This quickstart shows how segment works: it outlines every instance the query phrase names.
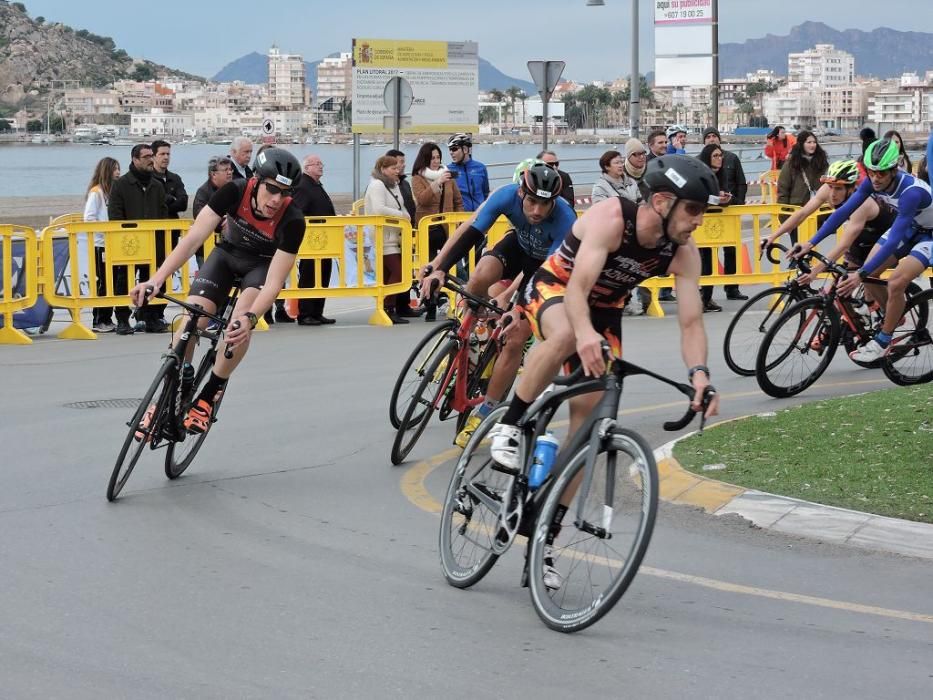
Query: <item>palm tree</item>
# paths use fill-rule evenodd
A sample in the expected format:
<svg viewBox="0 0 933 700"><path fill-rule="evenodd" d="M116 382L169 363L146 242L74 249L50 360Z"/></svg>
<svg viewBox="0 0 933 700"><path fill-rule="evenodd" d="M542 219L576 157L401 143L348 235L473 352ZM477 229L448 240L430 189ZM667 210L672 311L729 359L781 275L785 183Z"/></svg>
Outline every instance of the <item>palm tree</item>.
<svg viewBox="0 0 933 700"><path fill-rule="evenodd" d="M510 98L511 106L512 126L515 127L515 102L520 99L524 100L526 96L520 87L512 86L506 90L505 94Z"/></svg>

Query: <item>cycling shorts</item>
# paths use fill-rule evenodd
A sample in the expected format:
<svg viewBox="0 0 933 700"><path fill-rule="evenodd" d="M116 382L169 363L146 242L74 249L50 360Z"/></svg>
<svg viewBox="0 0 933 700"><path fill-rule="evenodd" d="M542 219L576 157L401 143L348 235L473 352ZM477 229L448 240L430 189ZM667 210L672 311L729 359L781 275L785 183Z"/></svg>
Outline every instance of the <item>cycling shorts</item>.
<svg viewBox="0 0 933 700"><path fill-rule="evenodd" d="M536 278L527 285L523 294L524 298L522 305L523 311L530 324L535 337L540 340L544 338L542 327L542 315L549 308L557 304L563 304L566 286L546 280ZM622 308L596 308L590 307L590 320L595 330L607 340L613 357L620 358L622 351ZM567 369L571 371L580 363L575 353Z"/></svg>
<svg viewBox="0 0 933 700"><path fill-rule="evenodd" d="M925 267L929 267L933 262L933 231L922 229L915 229L912 235L908 238L900 243L894 253L895 257L900 260L908 256L911 256L921 261ZM882 246L887 242L890 232L889 230L879 238L878 245Z"/></svg>
<svg viewBox="0 0 933 700"><path fill-rule="evenodd" d="M239 279L239 289L255 288L261 289L265 282L271 258L239 255L217 246L210 254L200 269L197 276L191 283L189 295L203 297L215 303L218 310L224 306L232 288Z"/></svg>
<svg viewBox="0 0 933 700"><path fill-rule="evenodd" d="M525 280L529 280L544 261L532 257L521 248L517 232L513 229L508 232L495 246L484 253L482 257L491 256L497 259L502 265L504 269L502 279L514 279L523 272Z"/></svg>

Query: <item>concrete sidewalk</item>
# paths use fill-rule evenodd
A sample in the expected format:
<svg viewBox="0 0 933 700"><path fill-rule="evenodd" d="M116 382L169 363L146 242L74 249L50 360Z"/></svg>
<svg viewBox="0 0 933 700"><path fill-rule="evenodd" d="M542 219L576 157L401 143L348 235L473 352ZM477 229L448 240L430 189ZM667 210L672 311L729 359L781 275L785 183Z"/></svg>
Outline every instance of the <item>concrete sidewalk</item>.
<svg viewBox="0 0 933 700"><path fill-rule="evenodd" d="M920 523L823 505L735 486L697 475L685 470L672 455L674 444L690 435L685 435L654 450L659 470L661 498L666 501L697 506L714 515L737 514L759 527L808 538L933 560L933 524Z"/></svg>

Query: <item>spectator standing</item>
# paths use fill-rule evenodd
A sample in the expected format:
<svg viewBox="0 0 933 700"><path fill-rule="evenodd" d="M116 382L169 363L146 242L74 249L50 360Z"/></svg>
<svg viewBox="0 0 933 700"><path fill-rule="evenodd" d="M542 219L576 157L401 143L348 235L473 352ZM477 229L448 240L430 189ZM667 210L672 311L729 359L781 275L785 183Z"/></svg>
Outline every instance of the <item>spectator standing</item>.
<svg viewBox="0 0 933 700"><path fill-rule="evenodd" d="M192 206L192 215L195 220L201 211L216 191L232 180L233 172L233 165L229 158L222 156L215 156L208 161L208 178L196 191ZM204 248L200 246L195 255L199 268L204 265ZM218 235L222 233L224 222L223 218L213 232Z"/></svg>
<svg viewBox="0 0 933 700"><path fill-rule="evenodd" d="M795 136L787 133L785 127L778 125L768 135L766 139L766 145L764 149L764 154L771 159L771 170L781 170L784 164L797 140Z"/></svg>
<svg viewBox="0 0 933 700"><path fill-rule="evenodd" d="M153 178L153 152L150 144L138 144L132 147L129 172L123 175L114 183L108 203L108 216L110 221L160 219L167 217L164 189L159 181ZM117 322L116 334L121 335L131 335L135 330L129 323L130 307L115 307ZM160 322L157 309L154 316L148 306L141 311L149 312L142 317L145 332L159 333L167 331L166 323ZM127 266L116 266L113 273L115 294L128 294L129 275ZM149 279L149 265L138 267L140 279Z"/></svg>
<svg viewBox="0 0 933 700"><path fill-rule="evenodd" d="M416 226L416 203L412 191L412 186L407 177L406 172L405 154L401 151L397 149L391 149L386 152L387 155L396 157L398 162L399 178L399 189L402 195L405 209L409 214L409 218L413 227Z"/></svg>
<svg viewBox="0 0 933 700"><path fill-rule="evenodd" d="M801 206L809 200L820 186L820 179L828 170L828 158L814 134L807 130L799 132L796 142L782 168L778 180L778 203ZM793 244L797 245L798 233L795 228L790 234Z"/></svg>
<svg viewBox="0 0 933 700"><path fill-rule="evenodd" d="M407 216L398 183L398 162L394 156L381 156L377 160L365 193L364 206L366 215L403 218ZM402 264L400 230L386 225L383 230L383 282L388 285L402 280ZM409 324L407 316L418 316L418 313L406 308L402 309L400 314L398 297L402 297L407 303L408 293L386 295L383 308L393 324Z"/></svg>
<svg viewBox="0 0 933 700"><path fill-rule="evenodd" d="M668 139L665 131L660 129L650 132L647 139L648 151L647 160L650 161L667 153ZM664 302L675 302L676 298L673 293L672 288L668 287L664 287L659 290L658 300Z"/></svg>
<svg viewBox="0 0 933 700"><path fill-rule="evenodd" d="M636 181L625 174L625 159L619 151L609 150L600 157L599 164L602 173L594 185L591 194L591 203L595 204L603 200L618 196L622 196L634 202L638 200L638 186Z"/></svg>
<svg viewBox="0 0 933 700"><path fill-rule="evenodd" d="M560 162L556 153L550 150L544 150L539 152L536 158L557 171L561 179L562 185L560 195L574 208L576 204L572 180L569 173L559 169Z"/></svg>
<svg viewBox="0 0 933 700"><path fill-rule="evenodd" d="M647 160L649 161L655 158L667 154L668 139L664 130L655 130L648 134L647 140L648 152Z"/></svg>
<svg viewBox="0 0 933 700"><path fill-rule="evenodd" d="M472 158L472 140L469 134L459 133L448 138L448 148L452 162L447 166L456 179L462 196L465 211L476 211L489 195L489 181L486 166Z"/></svg>
<svg viewBox="0 0 933 700"><path fill-rule="evenodd" d="M107 206L114 183L121 175L119 162L112 158L106 157L99 161L94 170L88 188L83 217L84 222L105 222L109 220ZM103 233L94 233L94 256L96 275L96 292L99 297L107 296L106 284L105 243ZM94 307L92 311L92 326L94 331L102 333L113 332L115 327L112 321L113 307Z"/></svg>
<svg viewBox="0 0 933 700"><path fill-rule="evenodd" d="M416 205L415 223L417 227L424 217L447 212L459 212L464 210L463 199L456 181L449 170L442 165L442 155L439 147L436 143L428 142L421 146L413 164L411 185ZM428 259L434 259L447 240L447 229L445 225L433 225L428 230ZM436 303L433 298L425 301L426 312L425 322L436 321Z"/></svg>
<svg viewBox="0 0 933 700"><path fill-rule="evenodd" d="M666 135L668 139L668 143L666 151L667 154L675 154L686 155L687 133L686 128L680 125L672 125L666 131Z"/></svg>
<svg viewBox="0 0 933 700"><path fill-rule="evenodd" d="M321 183L324 171L324 166L321 157L312 153L305 157L303 163L303 172L305 176L301 178L295 192L294 203L298 205L305 217L336 216L333 202ZM324 316L325 298L298 299L298 324L304 326L316 326L334 324L336 320ZM300 260L298 264L299 274L298 288L313 288L317 283L314 266L314 260ZM320 261L322 287L329 287L332 270L332 259L328 258Z"/></svg>
<svg viewBox="0 0 933 700"><path fill-rule="evenodd" d="M233 165L233 180L248 179L252 176L252 170L249 165L253 149L252 141L246 137L240 136L233 139L230 150L230 159Z"/></svg>
<svg viewBox="0 0 933 700"><path fill-rule="evenodd" d="M745 205L748 186L740 158L734 153L720 148L721 158L718 163L718 169L713 167L711 162L704 161L715 173L720 184L720 189L729 195L730 199L723 204L738 205ZM726 247L723 251L724 274L733 274L737 273L736 248ZM721 146L721 134L715 127L709 127L703 131L704 147L711 145ZM724 285L725 296L731 300L747 300L748 297L741 292L737 284Z"/></svg>
<svg viewBox="0 0 933 700"><path fill-rule="evenodd" d="M179 219L181 214L187 211L189 199L182 180L178 174L171 172L168 168L171 156L171 144L163 140L156 140L151 145L153 153L153 178L161 183L165 191L167 218L174 219ZM165 248L165 237L161 235L156 238L156 259L159 266L164 262L167 252ZM153 315L164 322L164 315L165 305L151 307ZM172 230L171 235L171 244L173 250L181 236L180 230Z"/></svg>
<svg viewBox="0 0 933 700"><path fill-rule="evenodd" d="M898 131L892 129L886 132L883 138L892 140L897 143L900 154L898 164L898 168L903 171L912 174L912 164L908 154L904 146L902 138Z"/></svg>

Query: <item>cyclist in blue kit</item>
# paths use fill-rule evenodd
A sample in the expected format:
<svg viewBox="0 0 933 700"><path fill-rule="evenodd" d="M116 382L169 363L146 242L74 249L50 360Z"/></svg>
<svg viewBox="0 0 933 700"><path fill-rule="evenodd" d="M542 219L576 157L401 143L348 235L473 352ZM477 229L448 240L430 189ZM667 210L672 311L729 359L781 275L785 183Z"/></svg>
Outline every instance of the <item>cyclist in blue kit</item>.
<svg viewBox="0 0 933 700"><path fill-rule="evenodd" d="M576 213L564 199L559 197L562 183L556 171L540 161L533 161L519 176L519 182L501 187L492 193L475 214L467 221L460 225L431 263L432 272L423 277L421 291L425 298L443 282L446 271L479 243L500 216L505 216L513 227L501 241L482 255L467 284L467 291L486 297L491 286L503 280L512 281L511 289L516 289L520 278L529 279L545 259L558 248L576 220ZM531 336L531 327L517 310L513 310L511 322L507 329L508 342L503 345L490 378L485 400L468 419L454 443L463 447L482 420L504 398L516 375L521 362L525 343Z"/></svg>
<svg viewBox="0 0 933 700"><path fill-rule="evenodd" d="M867 261L854 273L847 276L838 286L839 293L850 295L867 276L895 267L886 288L867 284L866 293L883 302L886 290L885 316L882 328L868 343L849 354L859 362L873 362L884 355L905 309L907 286L930 266L933 259L933 195L929 184L898 168L900 150L897 142L890 139L874 141L866 150L862 161L869 175L852 196L820 228L808 244L795 250L795 255L800 254L836 231L862 203L872 196L893 208L897 214L891 229L879 239Z"/></svg>

